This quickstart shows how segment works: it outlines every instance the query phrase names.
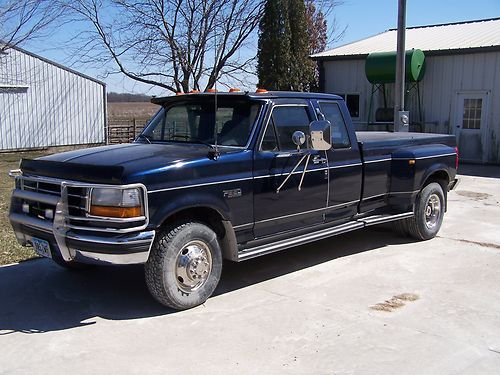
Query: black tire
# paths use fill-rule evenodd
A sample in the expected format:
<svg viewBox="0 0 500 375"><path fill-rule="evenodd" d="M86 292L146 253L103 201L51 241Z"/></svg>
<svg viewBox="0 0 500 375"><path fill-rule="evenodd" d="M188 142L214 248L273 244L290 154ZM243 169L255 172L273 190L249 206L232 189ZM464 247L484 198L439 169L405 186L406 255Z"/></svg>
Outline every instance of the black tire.
<svg viewBox="0 0 500 375"><path fill-rule="evenodd" d="M145 273L146 283L150 292L155 299L165 306L180 310L191 308L204 303L213 293L219 282L222 270L222 255L216 233L203 223L189 221L177 223L160 232L155 239L149 258L145 266Z"/></svg>
<svg viewBox="0 0 500 375"><path fill-rule="evenodd" d="M435 237L439 231L444 217L445 204L446 204L444 192L440 184L436 183L430 183L423 188L417 197L414 210L414 216L400 221L398 230L402 230L412 237L419 240L427 240ZM436 211L439 204L439 212Z"/></svg>
<svg viewBox="0 0 500 375"><path fill-rule="evenodd" d="M398 234L403 237L407 237L410 235L408 229L407 223L407 219L402 219L395 221L393 226L392 227L394 231Z"/></svg>

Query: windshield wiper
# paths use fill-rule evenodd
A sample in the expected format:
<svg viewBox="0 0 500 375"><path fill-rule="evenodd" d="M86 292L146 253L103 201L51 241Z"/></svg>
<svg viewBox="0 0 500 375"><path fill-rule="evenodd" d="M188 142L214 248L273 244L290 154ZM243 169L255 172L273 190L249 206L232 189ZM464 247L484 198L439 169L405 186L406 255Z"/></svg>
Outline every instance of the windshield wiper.
<svg viewBox="0 0 500 375"><path fill-rule="evenodd" d="M152 143L150 137L147 135L141 133L141 135L140 133L137 137L137 139L142 138L146 139L149 144L151 144Z"/></svg>
<svg viewBox="0 0 500 375"><path fill-rule="evenodd" d="M217 148L213 145L203 140L196 138L190 138L188 142L206 145L207 146L211 148L211 150L209 153L209 157L215 160L220 156L220 155Z"/></svg>
<svg viewBox="0 0 500 375"><path fill-rule="evenodd" d="M187 142L201 144L205 145L215 150L215 147L211 144L210 143L200 139L196 138L192 138L187 141Z"/></svg>

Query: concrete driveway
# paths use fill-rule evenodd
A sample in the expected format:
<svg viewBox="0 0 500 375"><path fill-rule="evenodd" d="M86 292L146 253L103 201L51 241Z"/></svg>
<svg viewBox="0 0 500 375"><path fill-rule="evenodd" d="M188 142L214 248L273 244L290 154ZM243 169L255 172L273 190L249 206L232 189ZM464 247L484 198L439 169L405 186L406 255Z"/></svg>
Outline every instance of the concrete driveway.
<svg viewBox="0 0 500 375"><path fill-rule="evenodd" d="M383 228L355 232L239 264L227 264L218 292L203 306L184 312L167 311L151 299L144 284L141 267L103 268L77 273L68 272L45 260L37 260L0 268L0 374L90 374L94 373L121 374L192 374L250 373L257 374L293 373L309 374L499 374L500 367L500 168L464 166L458 190L449 195L449 210L439 237L427 242L415 242L402 238Z"/></svg>

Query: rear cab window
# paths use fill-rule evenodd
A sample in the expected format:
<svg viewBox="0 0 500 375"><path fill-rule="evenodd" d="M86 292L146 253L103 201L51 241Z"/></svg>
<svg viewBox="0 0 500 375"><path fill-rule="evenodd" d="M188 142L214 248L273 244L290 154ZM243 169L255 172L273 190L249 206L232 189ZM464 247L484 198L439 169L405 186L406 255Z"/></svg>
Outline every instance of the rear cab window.
<svg viewBox="0 0 500 375"><path fill-rule="evenodd" d="M332 125L332 145L334 149L350 148L351 145L345 121L338 103L334 102L321 101L318 104L322 113L325 117Z"/></svg>

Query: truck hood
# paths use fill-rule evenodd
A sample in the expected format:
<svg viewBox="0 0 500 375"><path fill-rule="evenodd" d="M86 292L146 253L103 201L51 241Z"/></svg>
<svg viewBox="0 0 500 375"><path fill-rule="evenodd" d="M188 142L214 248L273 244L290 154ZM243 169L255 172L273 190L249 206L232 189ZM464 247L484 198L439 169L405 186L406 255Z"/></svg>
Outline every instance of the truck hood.
<svg viewBox="0 0 500 375"><path fill-rule="evenodd" d="M20 167L24 172L46 176L85 182L114 183L127 183L143 181L145 177L152 178L157 174L165 172L174 167L184 166L194 164L201 166L212 161L209 156L210 147L203 145L186 143L172 144L153 144L132 143L98 147L65 152L39 158L35 160L23 160ZM241 149L219 148L221 156L229 153L240 152Z"/></svg>
<svg viewBox="0 0 500 375"><path fill-rule="evenodd" d="M207 157L209 149L207 146L203 145L183 143L184 144L154 144L131 143L106 146L84 149L61 153L39 158L41 160L45 160L101 166L122 166L127 167L138 163L142 166L153 167L164 166L169 163L182 161L188 159Z"/></svg>

